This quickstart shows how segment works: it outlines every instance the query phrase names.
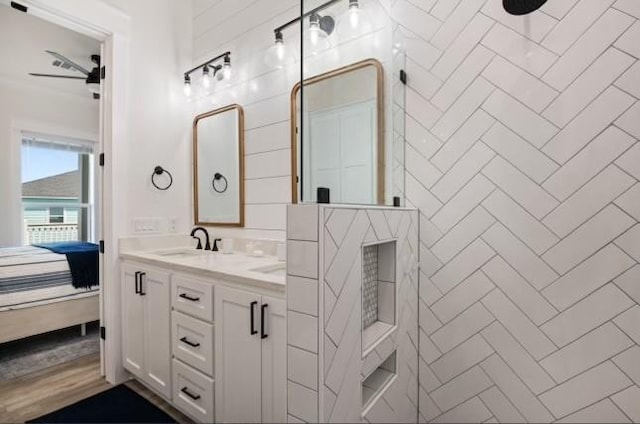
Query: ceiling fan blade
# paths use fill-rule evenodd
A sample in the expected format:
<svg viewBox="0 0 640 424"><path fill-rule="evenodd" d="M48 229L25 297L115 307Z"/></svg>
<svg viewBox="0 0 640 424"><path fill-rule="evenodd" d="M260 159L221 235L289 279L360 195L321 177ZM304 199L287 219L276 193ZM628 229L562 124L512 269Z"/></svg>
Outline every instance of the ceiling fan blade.
<svg viewBox="0 0 640 424"><path fill-rule="evenodd" d="M59 75L50 74L34 73L29 73L29 75L39 77L64 78L62 79L71 79L86 80L86 78L84 77L75 76Z"/></svg>
<svg viewBox="0 0 640 424"><path fill-rule="evenodd" d="M70 66L86 75L90 74L89 73L89 71L83 67L70 60L62 55L56 52L45 50L48 54L52 55L55 58L66 63Z"/></svg>

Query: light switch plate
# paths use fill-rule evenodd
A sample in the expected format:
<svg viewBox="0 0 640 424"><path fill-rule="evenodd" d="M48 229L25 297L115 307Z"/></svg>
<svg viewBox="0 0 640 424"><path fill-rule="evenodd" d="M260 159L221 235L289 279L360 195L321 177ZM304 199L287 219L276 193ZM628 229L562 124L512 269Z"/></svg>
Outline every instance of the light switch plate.
<svg viewBox="0 0 640 424"><path fill-rule="evenodd" d="M168 231L169 223L166 218L152 217L139 217L133 219L132 224L132 228L134 233L139 234L156 234Z"/></svg>

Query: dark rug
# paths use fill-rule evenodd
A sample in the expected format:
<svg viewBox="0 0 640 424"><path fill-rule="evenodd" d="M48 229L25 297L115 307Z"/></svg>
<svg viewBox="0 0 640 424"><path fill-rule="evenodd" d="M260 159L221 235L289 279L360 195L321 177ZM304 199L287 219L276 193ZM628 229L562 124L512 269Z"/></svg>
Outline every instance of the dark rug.
<svg viewBox="0 0 640 424"><path fill-rule="evenodd" d="M11 342L0 344L0 382L23 376L47 368L77 359L83 356L98 353L99 349L99 322L87 323L87 336L80 336L80 326L75 326Z"/></svg>
<svg viewBox="0 0 640 424"><path fill-rule="evenodd" d="M49 414L27 422L36 423L175 423L175 420L136 392L123 385L120 385L106 391Z"/></svg>

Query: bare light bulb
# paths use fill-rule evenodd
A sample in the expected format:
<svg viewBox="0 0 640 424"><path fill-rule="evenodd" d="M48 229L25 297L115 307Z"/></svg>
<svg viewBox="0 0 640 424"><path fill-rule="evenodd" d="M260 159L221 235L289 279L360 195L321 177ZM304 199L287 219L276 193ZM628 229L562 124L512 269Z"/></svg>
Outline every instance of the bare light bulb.
<svg viewBox="0 0 640 424"><path fill-rule="evenodd" d="M363 35L371 30L370 20L368 14L361 6L359 0L349 0L349 6L346 12L340 17L337 30L340 36L345 39L354 38Z"/></svg>
<svg viewBox="0 0 640 424"><path fill-rule="evenodd" d="M309 31L309 38L312 47L317 47L320 37L320 31L321 31L318 23L311 23Z"/></svg>
<svg viewBox="0 0 640 424"><path fill-rule="evenodd" d="M357 5L353 6L350 6L348 11L349 21L351 28L355 30L359 27L360 21L361 10L360 9Z"/></svg>
<svg viewBox="0 0 640 424"><path fill-rule="evenodd" d="M276 36L275 44L266 51L264 60L267 66L281 69L282 68L293 61L293 56L291 55L289 50L284 42L282 33L278 32L277 31Z"/></svg>
<svg viewBox="0 0 640 424"><path fill-rule="evenodd" d="M183 89L184 93L187 97L191 96L192 92L190 76L185 76Z"/></svg>
<svg viewBox="0 0 640 424"><path fill-rule="evenodd" d="M207 90L211 87L211 75L208 66L203 66L203 71L202 84L206 91Z"/></svg>
<svg viewBox="0 0 640 424"><path fill-rule="evenodd" d="M306 32L303 47L303 51L307 49L312 55L316 55L321 51L329 48L330 44L327 33L320 27L320 17L316 14L312 14L310 17L310 22L308 31Z"/></svg>
<svg viewBox="0 0 640 424"><path fill-rule="evenodd" d="M231 78L232 74L231 61L229 56L225 56L224 61L223 67L222 71L223 79L228 81Z"/></svg>

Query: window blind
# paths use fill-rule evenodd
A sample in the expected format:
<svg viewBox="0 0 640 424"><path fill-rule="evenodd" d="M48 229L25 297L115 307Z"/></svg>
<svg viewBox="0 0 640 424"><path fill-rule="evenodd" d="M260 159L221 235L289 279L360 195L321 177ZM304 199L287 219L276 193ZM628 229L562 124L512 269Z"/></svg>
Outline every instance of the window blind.
<svg viewBox="0 0 640 424"><path fill-rule="evenodd" d="M22 133L22 140L23 146L37 148L44 148L48 149L72 152L83 154L89 154L93 153L96 143L91 141L71 138L54 138L50 136L41 135L33 133Z"/></svg>

